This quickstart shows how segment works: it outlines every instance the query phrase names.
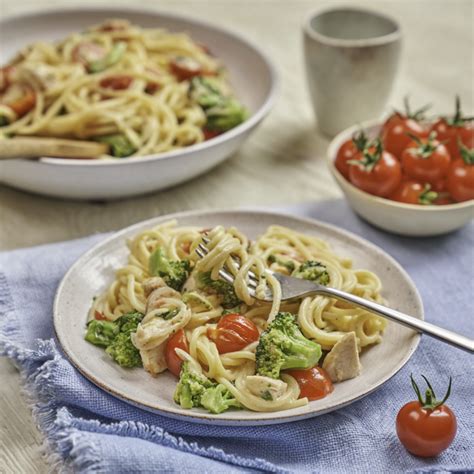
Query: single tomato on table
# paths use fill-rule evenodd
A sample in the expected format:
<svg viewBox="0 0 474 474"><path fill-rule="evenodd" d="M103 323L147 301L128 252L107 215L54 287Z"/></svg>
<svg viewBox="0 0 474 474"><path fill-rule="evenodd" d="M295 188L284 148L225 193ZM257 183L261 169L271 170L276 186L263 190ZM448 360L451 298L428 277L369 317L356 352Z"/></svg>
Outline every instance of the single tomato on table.
<svg viewBox="0 0 474 474"><path fill-rule="evenodd" d="M427 387L424 400L414 378L411 377L412 384L418 399L417 401L412 401L404 405L400 410L396 419L396 426L397 434L401 442L408 451L416 456L425 457L433 457L438 455L450 446L456 434L457 428L457 423L455 415L450 408L445 405L451 391L451 377L450 379L448 389L444 397L441 401L436 400L435 392L427 379L422 375L427 384Z"/></svg>
<svg viewBox="0 0 474 474"><path fill-rule="evenodd" d="M460 202L474 199L474 147L469 149L460 143L461 158L453 161L448 172L447 179L447 188L452 197L457 201Z"/></svg>
<svg viewBox="0 0 474 474"><path fill-rule="evenodd" d="M240 314L234 313L222 316L217 324L216 328L210 328L207 333L209 338L215 343L218 351L221 354L238 351L243 349L251 343L259 340L259 332L257 327L251 320Z"/></svg>
<svg viewBox="0 0 474 474"><path fill-rule="evenodd" d="M180 329L168 339L165 350L165 359L167 364L168 370L175 375L179 377L183 361L177 354L175 350L177 348L189 353L189 347L184 330Z"/></svg>
<svg viewBox="0 0 474 474"><path fill-rule="evenodd" d="M436 132L438 140L444 143L453 159L461 158L459 143L461 143L468 148L474 148L474 117L464 117L461 110L461 105L459 96L456 96L456 100L455 113L453 117L442 117L433 125L432 130Z"/></svg>
<svg viewBox="0 0 474 474"><path fill-rule="evenodd" d="M388 198L392 200L404 203L413 204L428 205L433 204L438 197L438 193L432 190L430 184L423 184L418 181L412 180L404 180L400 185L395 192L391 194Z"/></svg>
<svg viewBox="0 0 474 474"><path fill-rule="evenodd" d="M451 163L451 157L446 147L436 139L436 133L431 133L429 137L420 139L413 136L413 139L402 154L401 162L404 174L408 177L413 179L432 184L439 183L445 178Z"/></svg>
<svg viewBox="0 0 474 474"><path fill-rule="evenodd" d="M424 113L430 106L425 106L414 112L411 112L408 100L409 99L405 98L405 113L396 112L387 119L382 128L382 138L384 149L394 155L395 157L400 158L403 151L411 141L410 135L416 136L420 138L428 136L428 129L421 123L424 118Z"/></svg>
<svg viewBox="0 0 474 474"><path fill-rule="evenodd" d="M364 191L377 196L386 197L393 193L399 186L402 178L401 167L399 162L391 153L384 151L380 140L376 139L373 145L358 153L350 163L349 178L352 184Z"/></svg>
<svg viewBox="0 0 474 474"><path fill-rule="evenodd" d="M298 369L288 370L284 372L294 377L299 386L300 390L299 398L307 397L310 400L315 400L323 398L333 391L334 388L331 380L325 370L320 367L316 366L309 369Z"/></svg>
<svg viewBox="0 0 474 474"><path fill-rule="evenodd" d="M354 159L358 152L362 152L368 143L368 139L364 132L360 131L359 133L355 134L351 140L344 142L338 150L336 158L334 163L337 170L347 179L349 179L349 174L350 166L348 162L349 161Z"/></svg>

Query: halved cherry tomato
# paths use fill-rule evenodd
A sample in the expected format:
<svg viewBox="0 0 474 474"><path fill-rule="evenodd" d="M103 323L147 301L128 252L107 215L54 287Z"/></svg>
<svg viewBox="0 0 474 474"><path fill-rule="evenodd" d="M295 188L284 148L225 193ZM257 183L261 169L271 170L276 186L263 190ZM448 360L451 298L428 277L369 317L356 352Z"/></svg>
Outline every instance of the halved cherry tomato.
<svg viewBox="0 0 474 474"><path fill-rule="evenodd" d="M419 389L412 377L412 384L419 400L409 402L400 409L396 419L396 426L397 434L401 442L408 451L416 456L425 457L431 457L436 456L449 447L455 437L457 429L456 417L452 410L444 404L449 396L451 388L451 378L450 380L448 390L442 401L437 401L433 389L426 378L424 378L428 386L424 401Z"/></svg>
<svg viewBox="0 0 474 474"><path fill-rule="evenodd" d="M300 393L299 398L307 397L310 400L315 400L323 398L333 391L334 387L326 371L320 367L315 366L315 367L309 369L297 370L298 369L284 371L295 378L300 388Z"/></svg>
<svg viewBox="0 0 474 474"><path fill-rule="evenodd" d="M349 177L351 182L358 188L371 194L383 197L387 197L395 191L400 184L402 176L400 163L392 154L383 150L380 140L377 139L374 146L370 147L362 152L358 153L350 164Z"/></svg>
<svg viewBox="0 0 474 474"><path fill-rule="evenodd" d="M426 205L433 204L438 197L438 193L431 190L431 186L428 184L423 184L414 180L404 180L400 185L395 192L390 195L389 199L396 201L405 203Z"/></svg>
<svg viewBox="0 0 474 474"><path fill-rule="evenodd" d="M215 329L208 329L208 337L215 343L219 353L222 354L241 350L251 343L259 340L259 332L257 326L249 319L242 315L234 313L223 316L219 321Z"/></svg>
<svg viewBox="0 0 474 474"><path fill-rule="evenodd" d="M192 58L188 57L181 56L177 56L170 61L170 70L176 77L180 81L190 79L193 77L201 75L203 71L202 65L197 61Z"/></svg>
<svg viewBox="0 0 474 474"><path fill-rule="evenodd" d="M94 315L94 319L97 320L106 320L106 319L102 312L95 310Z"/></svg>
<svg viewBox="0 0 474 474"><path fill-rule="evenodd" d="M470 149L474 148L474 122L472 117L467 118L462 115L460 99L457 95L456 100L455 116L448 118L441 118L433 125L432 130L436 132L439 141L444 142L453 160L454 159L461 158L459 146L459 142Z"/></svg>
<svg viewBox="0 0 474 474"><path fill-rule="evenodd" d="M0 97L0 103L9 107L20 117L21 117L33 109L36 103L36 94L33 88L26 84L22 83L14 83L8 87L4 93Z"/></svg>
<svg viewBox="0 0 474 474"><path fill-rule="evenodd" d="M401 161L404 174L408 177L428 183L438 183L445 178L451 162L451 158L448 151L445 146L436 139L434 132L427 138L415 139L410 142L407 148L403 151Z"/></svg>
<svg viewBox="0 0 474 474"><path fill-rule="evenodd" d="M363 131L359 132L361 133L355 135L352 140L348 140L342 144L337 153L337 155L334 163L337 170L347 179L349 179L349 174L350 166L348 161L353 160L357 154L363 150L367 144L367 138Z"/></svg>
<svg viewBox="0 0 474 474"><path fill-rule="evenodd" d="M212 130L208 130L207 128L203 128L204 139L207 140L211 139L221 134L221 132Z"/></svg>
<svg viewBox="0 0 474 474"><path fill-rule="evenodd" d="M175 349L178 348L189 353L189 348L185 333L183 329L180 329L172 336L168 339L167 344L165 350L165 359L167 364L168 370L178 377L179 377L183 360L176 354Z"/></svg>
<svg viewBox="0 0 474 474"><path fill-rule="evenodd" d="M105 88L109 88L115 90L123 90L127 89L133 81L132 77L125 75L116 75L114 76L109 76L102 79L99 83L101 87Z"/></svg>
<svg viewBox="0 0 474 474"><path fill-rule="evenodd" d="M411 140L409 134L422 138L428 136L428 131L426 127L419 122L424 119L424 113L428 107L426 106L413 113L410 110L408 101L406 97L405 102L405 114L398 112L389 117L382 127L382 137L384 148L388 152L392 153L395 157L400 158L403 151L407 146Z"/></svg>
<svg viewBox="0 0 474 474"><path fill-rule="evenodd" d="M87 68L89 64L102 59L106 56L107 52L103 47L97 44L92 42L85 41L77 44L73 49L71 54L73 62L78 62L82 64Z"/></svg>
<svg viewBox="0 0 474 474"><path fill-rule="evenodd" d="M447 188L452 197L459 202L474 199L474 147L470 149L461 144L461 158L453 161L449 169L447 177Z"/></svg>

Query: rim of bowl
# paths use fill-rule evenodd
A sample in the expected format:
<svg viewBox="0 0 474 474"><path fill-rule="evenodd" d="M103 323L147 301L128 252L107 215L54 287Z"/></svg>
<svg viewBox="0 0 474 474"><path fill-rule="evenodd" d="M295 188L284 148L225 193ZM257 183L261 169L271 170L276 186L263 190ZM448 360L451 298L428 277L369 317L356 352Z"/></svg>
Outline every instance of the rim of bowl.
<svg viewBox="0 0 474 474"><path fill-rule="evenodd" d="M306 17L303 24L303 28L305 32L309 37L329 46L343 47L348 48L356 48L366 46L377 46L387 44L401 39L401 24L393 17L384 13L368 8L341 4L336 6L326 6L317 8L311 11ZM391 23L394 27L395 31L380 36L358 39L345 39L328 36L317 31L312 27L311 23L314 18L323 14L342 10L347 10L354 11L371 15L381 18Z"/></svg>
<svg viewBox="0 0 474 474"><path fill-rule="evenodd" d="M270 86L263 103L246 121L230 130L210 140L176 150L152 155L138 156L134 158L97 160L70 159L46 157L41 157L36 163L41 164L78 167L77 166L93 167L98 166L115 166L132 164L138 162L148 162L158 160L174 159L178 156L187 155L210 148L226 141L254 128L269 112L274 104L280 85L280 80L274 63L263 49L253 41L246 38L242 33L219 26L205 20L197 19L189 14L176 13L164 10L146 8L124 5L119 5L112 7L105 5L92 5L82 6L77 4L72 6L66 6L59 8L51 7L39 9L34 9L20 13L6 16L0 20L0 27L5 23L37 16L45 16L58 13L122 11L126 13L149 14L182 21L197 25L224 34L254 50L268 69L270 78Z"/></svg>
<svg viewBox="0 0 474 474"><path fill-rule="evenodd" d="M470 200L456 203L437 206L433 205L429 206L414 204L402 203L370 194L356 187L341 174L337 169L334 164L338 149L342 143L354 134L354 132L365 129L383 126L384 120L374 119L373 120L365 121L358 125L354 125L342 131L333 138L330 143L328 148L327 155L328 167L341 188L348 187L351 191L356 193L362 198L380 203L380 204L403 209L416 210L423 212L440 212L465 208L474 207L474 200Z"/></svg>

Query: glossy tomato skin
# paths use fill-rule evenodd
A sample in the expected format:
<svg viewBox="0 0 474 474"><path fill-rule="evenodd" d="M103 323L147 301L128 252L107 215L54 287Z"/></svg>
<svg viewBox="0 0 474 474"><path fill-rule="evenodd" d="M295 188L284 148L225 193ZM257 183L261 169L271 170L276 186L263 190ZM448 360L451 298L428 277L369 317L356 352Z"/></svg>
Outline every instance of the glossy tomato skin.
<svg viewBox="0 0 474 474"><path fill-rule="evenodd" d="M404 174L410 178L435 185L439 184L445 178L451 163L451 157L446 147L435 139L432 143L436 147L429 157L422 157L417 152L419 145L413 141L407 147L402 154L401 162Z"/></svg>
<svg viewBox="0 0 474 474"><path fill-rule="evenodd" d="M437 139L442 142L445 142L445 145L453 159L457 159L461 158L458 141L461 141L466 147L470 149L474 148L474 123L465 122L463 125L451 125L447 123L445 119L440 119L433 125L432 130L437 133Z"/></svg>
<svg viewBox="0 0 474 474"><path fill-rule="evenodd" d="M400 158L403 151L412 140L408 134L414 135L420 138L426 137L428 134L428 130L415 120L402 115L398 113L395 113L385 122L382 128L382 140L384 145L384 149L394 155L395 157Z"/></svg>
<svg viewBox="0 0 474 474"><path fill-rule="evenodd" d="M388 198L395 201L404 203L413 204L420 204L420 197L425 190L425 186L421 183L417 181L413 180L404 180L396 190Z"/></svg>
<svg viewBox="0 0 474 474"><path fill-rule="evenodd" d="M219 353L222 354L241 350L251 343L259 340L259 332L257 327L251 320L240 314L232 313L221 317L215 329L208 329L208 337L215 343Z"/></svg>
<svg viewBox="0 0 474 474"><path fill-rule="evenodd" d="M450 446L456 434L457 428L456 417L450 408L444 405L439 406L433 410L423 408L419 401L412 401L403 406L397 415L396 424L397 434L401 442L408 451L416 456L425 457L433 457L438 455Z"/></svg>
<svg viewBox="0 0 474 474"><path fill-rule="evenodd" d="M354 164L350 165L349 176L350 182L360 189L371 194L382 197L386 197L393 193L399 186L402 178L401 166L398 160L390 153L383 151L380 158L373 168L369 169L365 167ZM358 153L354 159L361 160L363 157L362 153Z"/></svg>
<svg viewBox="0 0 474 474"><path fill-rule="evenodd" d="M181 368L183 362L180 357L176 354L175 349L178 348L184 351L189 353L189 346L183 329L180 329L173 335L168 339L167 344L165 350L165 359L167 364L168 370L174 374L175 376L179 377Z"/></svg>
<svg viewBox="0 0 474 474"><path fill-rule="evenodd" d="M133 82L133 78L131 76L123 75L115 75L106 77L100 81L100 87L107 88L115 90L123 90L128 89L132 82Z"/></svg>
<svg viewBox="0 0 474 474"><path fill-rule="evenodd" d="M337 170L347 179L349 179L350 166L347 162L354 159L358 152L353 140L348 140L343 143L339 149L334 163Z"/></svg>
<svg viewBox="0 0 474 474"><path fill-rule="evenodd" d="M474 199L474 164L469 164L461 159L455 159L451 165L447 177L447 189L456 202L460 202Z"/></svg>
<svg viewBox="0 0 474 474"><path fill-rule="evenodd" d="M202 75L203 71L201 64L192 58L188 57L184 57L178 56L170 61L170 70L172 74L176 77L178 81L182 81L190 79L196 76Z"/></svg>
<svg viewBox="0 0 474 474"><path fill-rule="evenodd" d="M320 367L315 366L314 368L298 370L299 369L284 371L295 378L300 388L300 393L299 398L307 397L310 400L315 400L323 398L333 391L334 387L326 371Z"/></svg>

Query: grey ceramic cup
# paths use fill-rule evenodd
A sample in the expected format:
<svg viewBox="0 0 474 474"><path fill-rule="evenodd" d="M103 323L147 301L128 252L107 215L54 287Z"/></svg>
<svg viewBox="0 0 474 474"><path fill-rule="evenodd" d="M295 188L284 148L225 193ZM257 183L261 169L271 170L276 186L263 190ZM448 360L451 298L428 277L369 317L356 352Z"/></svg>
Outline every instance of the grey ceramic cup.
<svg viewBox="0 0 474 474"><path fill-rule="evenodd" d="M388 99L397 70L401 46L401 34L399 24L394 20L380 13L364 9L348 7L336 7L317 10L308 17L304 25L304 49L307 79L314 108L320 130L327 135L334 136L342 130L357 123L380 116Z"/></svg>

